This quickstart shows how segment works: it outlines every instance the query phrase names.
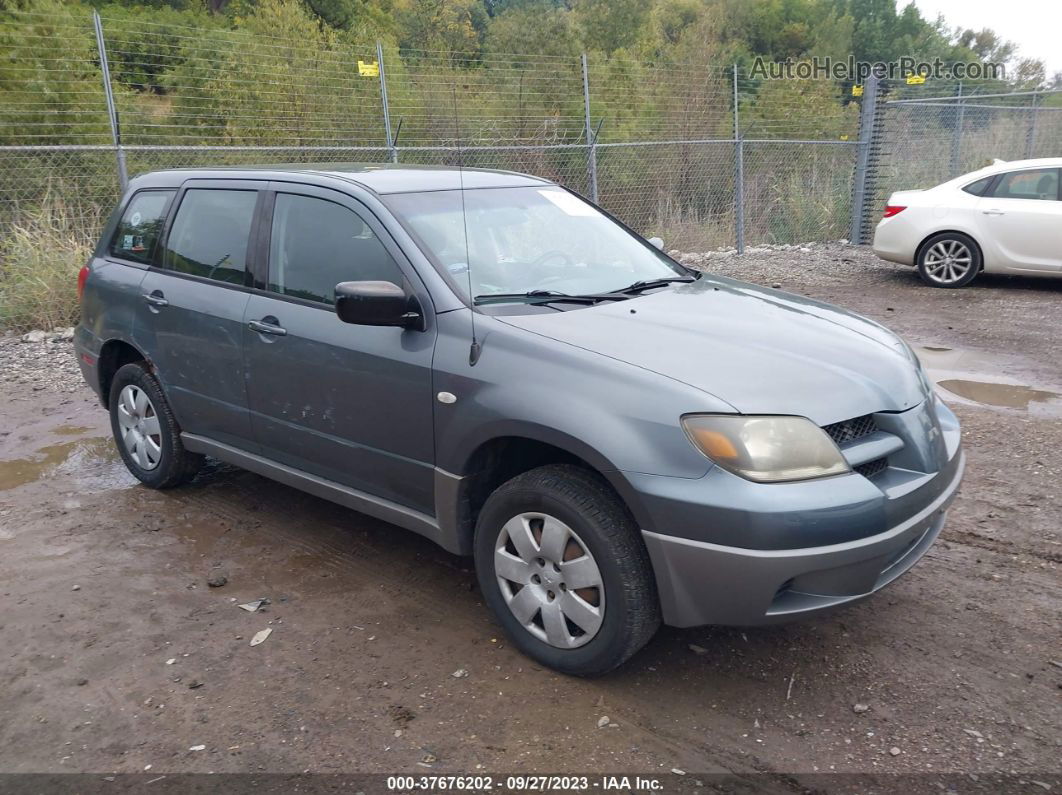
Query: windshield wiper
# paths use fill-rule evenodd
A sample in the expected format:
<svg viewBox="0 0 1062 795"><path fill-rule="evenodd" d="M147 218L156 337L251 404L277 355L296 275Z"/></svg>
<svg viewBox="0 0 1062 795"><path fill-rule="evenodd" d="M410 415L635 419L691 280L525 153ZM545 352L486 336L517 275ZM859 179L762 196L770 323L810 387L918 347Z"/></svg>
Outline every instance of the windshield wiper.
<svg viewBox="0 0 1062 795"><path fill-rule="evenodd" d="M477 305L500 303L519 303L536 304L565 302L592 305L604 300L622 300L630 296L619 293L573 295L547 290L534 290L522 293L504 293L476 295L472 302Z"/></svg>
<svg viewBox="0 0 1062 795"><path fill-rule="evenodd" d="M655 279L638 281L626 287L611 292L619 294L636 294L644 291L650 289L667 286L673 283L689 283L694 281L700 276L694 277L675 277Z"/></svg>

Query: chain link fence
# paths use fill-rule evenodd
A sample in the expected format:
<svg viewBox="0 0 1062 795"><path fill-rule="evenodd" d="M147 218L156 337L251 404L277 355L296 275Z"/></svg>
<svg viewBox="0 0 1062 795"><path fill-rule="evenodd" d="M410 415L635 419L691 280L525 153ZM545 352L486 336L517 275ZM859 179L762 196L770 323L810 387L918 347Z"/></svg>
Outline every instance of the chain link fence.
<svg viewBox="0 0 1062 795"><path fill-rule="evenodd" d="M19 225L28 214L60 209L94 234L129 176L160 168L281 163L388 162L510 169L545 176L594 199L639 232L663 237L670 247L690 251L764 243L793 243L865 236L886 194L893 189L928 186L994 158L1057 154L1062 146L1062 101L1045 92L984 97L951 85L853 87L828 80L765 80L733 66L708 63L650 64L620 57L489 54L473 58L452 53L398 49L288 19L285 30L194 28L138 17L102 18L73 6L55 15L5 11L16 23L0 43L9 54L0 72L0 234Z"/></svg>
<svg viewBox="0 0 1062 795"><path fill-rule="evenodd" d="M927 84L884 83L879 88L879 107L872 132L873 157L867 179L872 186L873 209L880 208L893 190L930 187L991 164L994 159L1011 160L1062 156L1062 91L974 91L962 82ZM865 240L870 233L876 216L868 212L861 225Z"/></svg>

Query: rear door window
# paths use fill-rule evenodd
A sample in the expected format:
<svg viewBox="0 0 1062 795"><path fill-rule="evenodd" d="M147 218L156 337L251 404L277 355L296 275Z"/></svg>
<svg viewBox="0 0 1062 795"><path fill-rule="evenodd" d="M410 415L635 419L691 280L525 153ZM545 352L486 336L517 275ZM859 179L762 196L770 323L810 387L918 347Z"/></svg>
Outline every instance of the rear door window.
<svg viewBox="0 0 1062 795"><path fill-rule="evenodd" d="M252 190L189 189L184 194L168 236L163 264L166 269L232 284L245 285L249 237L259 192Z"/></svg>
<svg viewBox="0 0 1062 795"><path fill-rule="evenodd" d="M1004 173L991 195L995 198L1042 200L1059 200L1059 174L1058 169L1033 169L1028 170Z"/></svg>
<svg viewBox="0 0 1062 795"><path fill-rule="evenodd" d="M269 290L276 293L331 305L335 302L335 287L339 282L364 280L385 281L402 284L401 270L368 225L352 210L331 201L302 195L278 193L275 202L270 245Z"/></svg>
<svg viewBox="0 0 1062 795"><path fill-rule="evenodd" d="M135 194L124 211L110 244L109 254L114 257L144 264L151 264L169 203L174 193L172 190L145 190Z"/></svg>

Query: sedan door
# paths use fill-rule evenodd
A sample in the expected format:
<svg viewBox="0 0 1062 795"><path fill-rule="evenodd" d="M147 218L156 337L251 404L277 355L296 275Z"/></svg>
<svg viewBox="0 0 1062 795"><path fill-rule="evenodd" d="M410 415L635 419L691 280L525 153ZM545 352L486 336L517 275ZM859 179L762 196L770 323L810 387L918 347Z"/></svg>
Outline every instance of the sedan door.
<svg viewBox="0 0 1062 795"><path fill-rule="evenodd" d="M988 195L979 201L978 208L981 214L982 242L987 264L1013 270L1044 272L1057 272L1062 270L1062 202L1060 198L1060 176L1057 167L1019 170L1002 174Z"/></svg>
<svg viewBox="0 0 1062 795"><path fill-rule="evenodd" d="M142 305L136 323L136 335L149 353L168 399L184 431L247 449L253 449L243 367L243 317L250 294L249 246L258 200L268 183L242 180L198 180L188 182L177 198L177 209L161 247L160 267L152 267L140 285Z"/></svg>
<svg viewBox="0 0 1062 795"><path fill-rule="evenodd" d="M262 228L261 248L268 251L268 266L246 308L244 333L248 393L253 429L264 455L281 463L428 514L434 515L434 463L432 373L435 326L430 310L427 331L387 327L358 326L342 322L334 311L335 286L343 281L378 280L393 282L417 293L423 307L431 307L429 297L399 249L375 217L356 200L330 189L275 183Z"/></svg>

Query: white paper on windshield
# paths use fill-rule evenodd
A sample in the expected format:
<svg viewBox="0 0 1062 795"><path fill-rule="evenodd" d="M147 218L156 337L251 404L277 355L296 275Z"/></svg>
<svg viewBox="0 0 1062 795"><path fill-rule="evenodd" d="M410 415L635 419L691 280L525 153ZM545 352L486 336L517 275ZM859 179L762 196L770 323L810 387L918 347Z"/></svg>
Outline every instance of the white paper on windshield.
<svg viewBox="0 0 1062 795"><path fill-rule="evenodd" d="M560 190L539 190L538 193L547 199L569 216L595 217L600 216L599 212L593 207L568 192Z"/></svg>

